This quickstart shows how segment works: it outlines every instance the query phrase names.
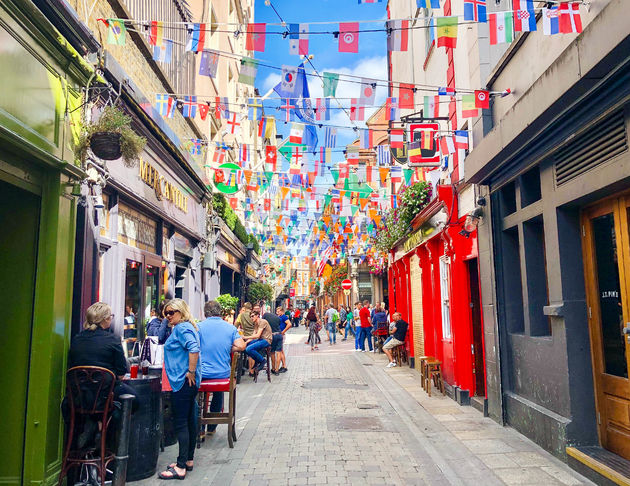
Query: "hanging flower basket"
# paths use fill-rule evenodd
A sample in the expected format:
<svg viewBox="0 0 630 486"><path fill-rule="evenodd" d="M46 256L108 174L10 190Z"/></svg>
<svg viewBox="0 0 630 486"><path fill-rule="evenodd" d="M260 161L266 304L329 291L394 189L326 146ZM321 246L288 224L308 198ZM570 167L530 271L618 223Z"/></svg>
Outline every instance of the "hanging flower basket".
<svg viewBox="0 0 630 486"><path fill-rule="evenodd" d="M121 143L121 133L103 132L96 132L91 135L90 140L90 147L93 153L98 157L105 160L117 160L122 156Z"/></svg>

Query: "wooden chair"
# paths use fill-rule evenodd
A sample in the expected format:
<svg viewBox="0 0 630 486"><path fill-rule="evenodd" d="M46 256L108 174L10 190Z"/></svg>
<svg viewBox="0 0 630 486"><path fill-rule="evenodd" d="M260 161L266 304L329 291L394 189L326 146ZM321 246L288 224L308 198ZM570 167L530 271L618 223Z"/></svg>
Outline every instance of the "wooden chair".
<svg viewBox="0 0 630 486"><path fill-rule="evenodd" d="M421 377L421 385L424 390L426 390L426 361L429 360L434 360L435 358L428 356L421 356L416 359L418 359Z"/></svg>
<svg viewBox="0 0 630 486"><path fill-rule="evenodd" d="M431 390L432 382L444 395L445 393L442 375L441 372L441 361L433 359L434 360L427 360L425 365L426 367L426 390L430 398L431 395Z"/></svg>
<svg viewBox="0 0 630 486"><path fill-rule="evenodd" d="M266 346L268 347L264 348L264 352L266 357L266 366L260 371L266 371L268 382L271 382L271 364L270 360L271 354L271 346ZM254 382L257 382L259 372L255 367L254 374Z"/></svg>
<svg viewBox="0 0 630 486"><path fill-rule="evenodd" d="M402 344L397 346L392 349L393 357L398 367L400 367L404 363L408 363L408 357L407 350L405 344Z"/></svg>
<svg viewBox="0 0 630 486"><path fill-rule="evenodd" d="M221 379L206 379L202 380L199 388L198 400L199 404L199 424L200 432L198 435L197 448L200 448L202 442L205 438L205 426L208 425L228 424L228 443L230 448L234 447L233 442L237 440L235 427L236 391L237 385L236 380L237 368L240 353L234 352L231 359L231 369L229 378ZM211 394L217 392L227 392L229 396L228 412L209 412L210 399Z"/></svg>

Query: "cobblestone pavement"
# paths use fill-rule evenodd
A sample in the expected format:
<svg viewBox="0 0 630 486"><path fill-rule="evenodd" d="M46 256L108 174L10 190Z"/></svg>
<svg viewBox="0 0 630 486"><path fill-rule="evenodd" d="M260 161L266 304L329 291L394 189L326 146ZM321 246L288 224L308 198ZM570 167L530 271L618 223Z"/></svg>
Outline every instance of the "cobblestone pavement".
<svg viewBox="0 0 630 486"><path fill-rule="evenodd" d="M421 388L417 372L407 367L385 369L386 357L370 353L355 353L351 341L339 342L334 347L325 342L313 353L305 343L305 330L293 328L287 335L288 372L272 378L271 384L261 378L257 384L245 376L237 391L238 440L232 450L227 445L227 427L223 426L196 451L194 471L188 473L187 484L245 485L370 484L387 485L583 485L592 483L512 429L500 426L471 407L462 407L449 398L441 396L428 397ZM177 446L172 446L159 456L158 472L177 456ZM154 477L134 484L140 486L164 484Z"/></svg>

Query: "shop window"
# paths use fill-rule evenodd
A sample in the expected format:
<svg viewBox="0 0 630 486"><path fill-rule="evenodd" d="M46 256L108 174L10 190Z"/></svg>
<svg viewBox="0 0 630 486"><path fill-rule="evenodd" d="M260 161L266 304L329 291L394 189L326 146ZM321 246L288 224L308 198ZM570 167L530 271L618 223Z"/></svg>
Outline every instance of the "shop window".
<svg viewBox="0 0 630 486"><path fill-rule="evenodd" d="M149 218L138 211L119 202L118 216L118 241L133 247L151 252L156 254L157 232L157 222Z"/></svg>
<svg viewBox="0 0 630 486"><path fill-rule="evenodd" d="M111 238L110 213L110 205L109 207L110 200L110 196L107 194L102 194L103 204L104 206L101 211L101 216L99 217L100 235L107 238Z"/></svg>
<svg viewBox="0 0 630 486"><path fill-rule="evenodd" d="M509 333L524 333L523 299L522 292L521 267L519 252L519 241L518 228L514 227L503 231L501 241L501 251L503 291L504 313L506 328Z"/></svg>
<svg viewBox="0 0 630 486"><path fill-rule="evenodd" d="M359 271L357 280L359 299L362 303L365 300L372 302L372 285L371 274L367 271Z"/></svg>
<svg viewBox="0 0 630 486"><path fill-rule="evenodd" d="M145 329L151 318L151 314L154 310L157 311L159 304L159 298L160 268L160 266L146 265L145 276L145 310L144 321Z"/></svg>
<svg viewBox="0 0 630 486"><path fill-rule="evenodd" d="M125 344L126 350L128 356L134 356L138 354L138 345L142 338L142 330L138 324L138 315L141 302L141 271L142 263L134 260L126 260L125 283L125 300L124 323L123 340Z"/></svg>
<svg viewBox="0 0 630 486"><path fill-rule="evenodd" d="M501 213L502 217L505 217L515 212L516 210L516 202L515 185L514 180L500 189L499 196L500 201Z"/></svg>
<svg viewBox="0 0 630 486"><path fill-rule="evenodd" d="M441 304L442 326L442 335L443 339L451 339L452 337L451 317L450 300L450 259L444 256L439 259L440 281Z"/></svg>
<svg viewBox="0 0 630 486"><path fill-rule="evenodd" d="M538 165L524 174L520 178L520 190L521 208L525 207L541 199L541 189L540 170Z"/></svg>
<svg viewBox="0 0 630 486"><path fill-rule="evenodd" d="M530 323L530 336L551 336L551 329L550 318L543 313L543 307L549 304L545 249L544 230L542 215L523 223L523 239L525 259L529 319Z"/></svg>

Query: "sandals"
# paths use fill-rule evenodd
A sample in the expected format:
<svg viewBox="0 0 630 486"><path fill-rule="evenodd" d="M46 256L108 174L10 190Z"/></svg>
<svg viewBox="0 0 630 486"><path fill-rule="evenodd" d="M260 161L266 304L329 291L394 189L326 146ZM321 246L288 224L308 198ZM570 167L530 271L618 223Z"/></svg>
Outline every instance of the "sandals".
<svg viewBox="0 0 630 486"><path fill-rule="evenodd" d="M159 474L158 477L163 480L172 480L176 479L179 480L183 480L186 478L186 474L182 475L184 476L178 474L174 468L169 466L167 469ZM171 476L166 476L163 474L167 472L171 472Z"/></svg>
<svg viewBox="0 0 630 486"><path fill-rule="evenodd" d="M186 471L192 471L194 467L194 465L192 466L188 466L187 463L185 467ZM170 468L172 468L176 466L176 463L173 463L168 466ZM207 435L211 435L211 434L208 430L206 433ZM213 431L212 434L214 433Z"/></svg>

